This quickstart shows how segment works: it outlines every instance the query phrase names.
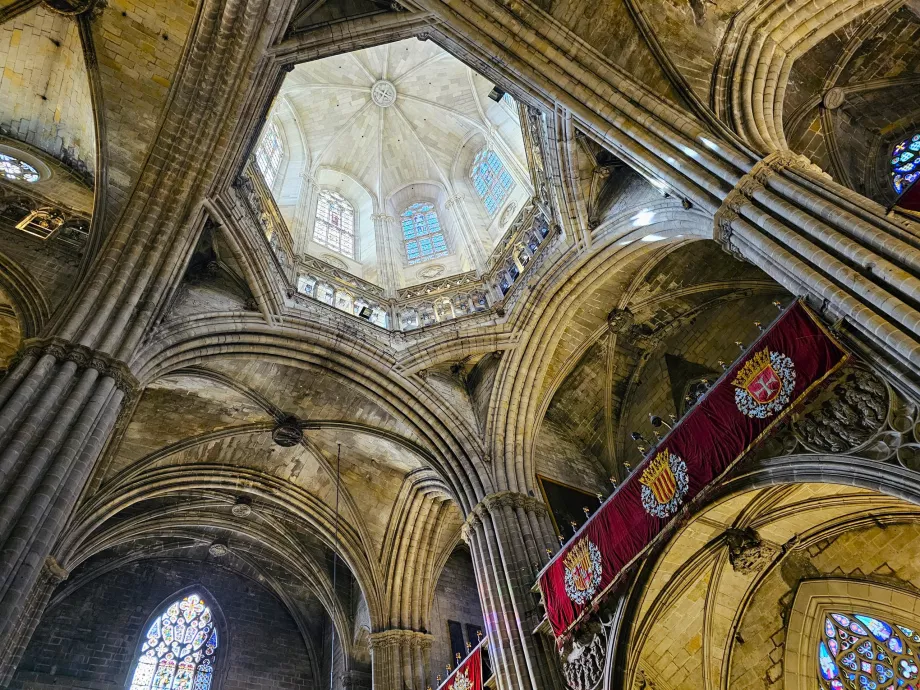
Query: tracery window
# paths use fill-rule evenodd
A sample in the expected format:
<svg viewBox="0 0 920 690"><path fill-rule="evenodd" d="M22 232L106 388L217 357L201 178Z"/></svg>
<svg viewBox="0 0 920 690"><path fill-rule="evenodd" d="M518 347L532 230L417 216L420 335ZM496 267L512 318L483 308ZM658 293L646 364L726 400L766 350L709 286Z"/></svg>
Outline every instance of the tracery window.
<svg viewBox="0 0 920 690"><path fill-rule="evenodd" d="M274 122L269 122L264 132L256 151L256 161L267 186L271 187L274 183L280 168L284 153L284 147L277 127Z"/></svg>
<svg viewBox="0 0 920 690"><path fill-rule="evenodd" d="M488 149L484 149L477 154L474 160L470 175L477 193L484 204L490 216L494 216L501 206L514 186L514 180L494 151Z"/></svg>
<svg viewBox="0 0 920 690"><path fill-rule="evenodd" d="M164 612L156 617L148 629L130 685L128 690L209 690L214 674L218 637L211 610L199 594L190 594L169 605Z"/></svg>
<svg viewBox="0 0 920 690"><path fill-rule="evenodd" d="M917 690L920 642L920 635L913 629L884 621L864 614L847 613L832 613L825 617L822 634L817 649L819 687L823 690Z"/></svg>
<svg viewBox="0 0 920 690"><path fill-rule="evenodd" d="M406 255L409 265L415 265L434 258L446 256L448 251L445 239L437 215L432 204L428 203L413 203L402 214L402 228Z"/></svg>
<svg viewBox="0 0 920 690"><path fill-rule="evenodd" d="M319 195L313 234L314 241L339 253L349 258L354 258L355 244L355 232L354 225L355 215L353 206L340 194L331 190L322 190Z"/></svg>
<svg viewBox="0 0 920 690"><path fill-rule="evenodd" d="M902 141L896 145L892 151L890 165L891 183L895 190L899 194L909 187L920 175L920 132Z"/></svg>
<svg viewBox="0 0 920 690"><path fill-rule="evenodd" d="M8 180L21 182L34 183L39 181L40 175L35 167L17 158L6 154L0 153L0 176Z"/></svg>

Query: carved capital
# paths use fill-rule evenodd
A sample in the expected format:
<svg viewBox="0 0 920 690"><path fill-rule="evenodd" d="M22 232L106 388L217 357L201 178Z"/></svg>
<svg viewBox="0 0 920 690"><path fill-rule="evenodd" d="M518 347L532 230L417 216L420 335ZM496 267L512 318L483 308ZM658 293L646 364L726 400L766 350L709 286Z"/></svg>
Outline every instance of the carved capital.
<svg viewBox="0 0 920 690"><path fill-rule="evenodd" d="M723 245L728 247L733 232L732 223L740 218L736 211L731 208L727 205L723 204L717 211L714 216L713 231L713 239Z"/></svg>
<svg viewBox="0 0 920 690"><path fill-rule="evenodd" d="M773 561L781 550L777 547L764 542L753 528L748 527L743 529L731 528L726 530L723 536L729 550L729 560L734 571L743 575L749 575L759 572Z"/></svg>
<svg viewBox="0 0 920 690"><path fill-rule="evenodd" d="M49 355L62 362L69 361L74 362L79 369L93 368L102 376L109 377L113 379L117 388L130 395L136 392L139 388L139 383L126 363L116 359L105 353L98 352L82 345L75 345L61 338L53 337L49 338L34 338L25 342L20 352L19 359L28 355L40 356Z"/></svg>
<svg viewBox="0 0 920 690"><path fill-rule="evenodd" d="M412 630L400 629L390 629L371 633L369 637L369 645L371 650L376 650L392 648L416 649L430 649L433 642L433 636L427 633Z"/></svg>

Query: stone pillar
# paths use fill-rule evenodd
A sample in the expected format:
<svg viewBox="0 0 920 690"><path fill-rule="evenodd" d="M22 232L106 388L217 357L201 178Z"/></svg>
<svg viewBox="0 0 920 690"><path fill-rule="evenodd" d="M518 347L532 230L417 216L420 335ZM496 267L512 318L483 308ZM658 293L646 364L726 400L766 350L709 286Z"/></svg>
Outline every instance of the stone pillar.
<svg viewBox="0 0 920 690"><path fill-rule="evenodd" d="M532 633L544 617L537 596L531 591L539 571L549 559L548 550L554 554L557 546L545 504L535 498L515 492L500 492L485 497L469 515L463 529L463 538L470 545L483 610L492 669L500 689L535 688L563 688L564 684L557 662L548 651L542 636Z"/></svg>
<svg viewBox="0 0 920 690"><path fill-rule="evenodd" d="M301 174L301 187L297 202L291 230L294 246L295 257L293 257L295 265L305 252L315 218L316 207L318 192L318 182L307 170Z"/></svg>
<svg viewBox="0 0 920 690"><path fill-rule="evenodd" d="M371 216L374 226L374 233L376 246L378 279L380 285L384 288L386 296L390 298L395 297L399 287L397 258L399 254L393 244L393 226L396 221L395 218L385 213L375 213Z"/></svg>
<svg viewBox="0 0 920 690"><path fill-rule="evenodd" d="M373 690L426 690L430 683L427 679L431 676L428 659L433 637L429 634L411 630L399 629L391 629L370 634L370 645L372 660Z"/></svg>
<svg viewBox="0 0 920 690"><path fill-rule="evenodd" d="M479 234L474 228L464 203L464 196L460 194L453 194L445 201L445 208L451 212L459 236L454 238L454 242L463 242L469 253L469 258L478 276L486 272L488 259L482 240Z"/></svg>
<svg viewBox="0 0 920 690"><path fill-rule="evenodd" d="M150 144L150 154L118 217L97 216L93 230L106 238L101 254L91 257L92 267L45 328L45 338L26 342L0 385L0 654L4 654L4 677L10 677L15 660L9 653L25 646L31 631L23 613L36 617L49 593L42 589L43 567L55 576L48 559L129 396L137 393L138 383L127 365L145 342L182 272L176 270L190 255L206 222L199 201L212 184L247 105L238 95L248 91L258 61L270 38L263 26L272 0L203 0L187 44L183 63L176 73L166 111L162 112L163 129ZM96 194L116 194L119 190L101 185ZM188 159L201 163L188 167Z"/></svg>

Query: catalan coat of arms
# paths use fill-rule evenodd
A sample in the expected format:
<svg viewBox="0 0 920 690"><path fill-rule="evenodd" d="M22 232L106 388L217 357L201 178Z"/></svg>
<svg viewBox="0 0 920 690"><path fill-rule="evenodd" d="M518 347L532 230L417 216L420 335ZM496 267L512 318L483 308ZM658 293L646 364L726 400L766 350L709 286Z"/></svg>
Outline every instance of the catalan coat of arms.
<svg viewBox="0 0 920 690"><path fill-rule="evenodd" d="M566 594L577 605L582 605L591 599L597 590L601 580L602 566L600 551L596 545L586 538L582 538L569 551L564 559L565 573L564 581Z"/></svg>
<svg viewBox="0 0 920 690"><path fill-rule="evenodd" d="M471 690L472 686L472 682L469 676L469 669L465 669L458 672L455 677L453 682L450 687L454 690Z"/></svg>
<svg viewBox="0 0 920 690"><path fill-rule="evenodd" d="M755 352L738 371L732 383L735 387L735 401L739 410L748 417L763 419L777 413L789 403L795 386L796 372L792 360L781 352L772 352L766 348Z"/></svg>
<svg viewBox="0 0 920 690"><path fill-rule="evenodd" d="M642 486L641 495L642 504L646 511L655 517L662 518L668 517L677 511L687 492L689 484L689 480L687 468L685 461L677 455L667 450L663 450L657 454L642 473L640 480Z"/></svg>

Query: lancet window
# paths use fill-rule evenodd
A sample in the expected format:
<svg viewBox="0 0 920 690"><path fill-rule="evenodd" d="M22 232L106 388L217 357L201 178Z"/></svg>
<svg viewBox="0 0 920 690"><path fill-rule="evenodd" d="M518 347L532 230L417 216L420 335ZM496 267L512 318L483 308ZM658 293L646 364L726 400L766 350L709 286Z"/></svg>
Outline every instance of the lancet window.
<svg viewBox="0 0 920 690"><path fill-rule="evenodd" d="M318 196L316 219L313 232L313 240L322 245L349 258L355 258L355 216L354 207L340 194L332 190L322 190Z"/></svg>
<svg viewBox="0 0 920 690"><path fill-rule="evenodd" d="M267 187L272 187L280 169L284 154L284 147L277 127L274 122L269 122L257 148L256 155L256 161Z"/></svg>
<svg viewBox="0 0 920 690"><path fill-rule="evenodd" d="M912 184L920 174L920 132L900 142L893 148L890 161L891 183L896 193L900 194Z"/></svg>
<svg viewBox="0 0 920 690"><path fill-rule="evenodd" d="M501 208L508 195L514 187L514 180L495 152L489 149L484 149L477 154L474 160L470 175L476 191L491 217Z"/></svg>
<svg viewBox="0 0 920 690"><path fill-rule="evenodd" d="M197 594L191 594L175 601L153 620L147 631L128 690L209 690L212 684L218 645L218 636L211 610L203 598Z"/></svg>
<svg viewBox="0 0 920 690"><path fill-rule="evenodd" d="M448 252L446 241L439 222L437 214L432 204L428 203L413 203L401 214L403 236L407 260L410 265L415 265L434 258L446 256Z"/></svg>
<svg viewBox="0 0 920 690"><path fill-rule="evenodd" d="M863 614L849 613L831 613L825 617L817 651L819 687L823 690L918 690L920 635L913 629Z"/></svg>

